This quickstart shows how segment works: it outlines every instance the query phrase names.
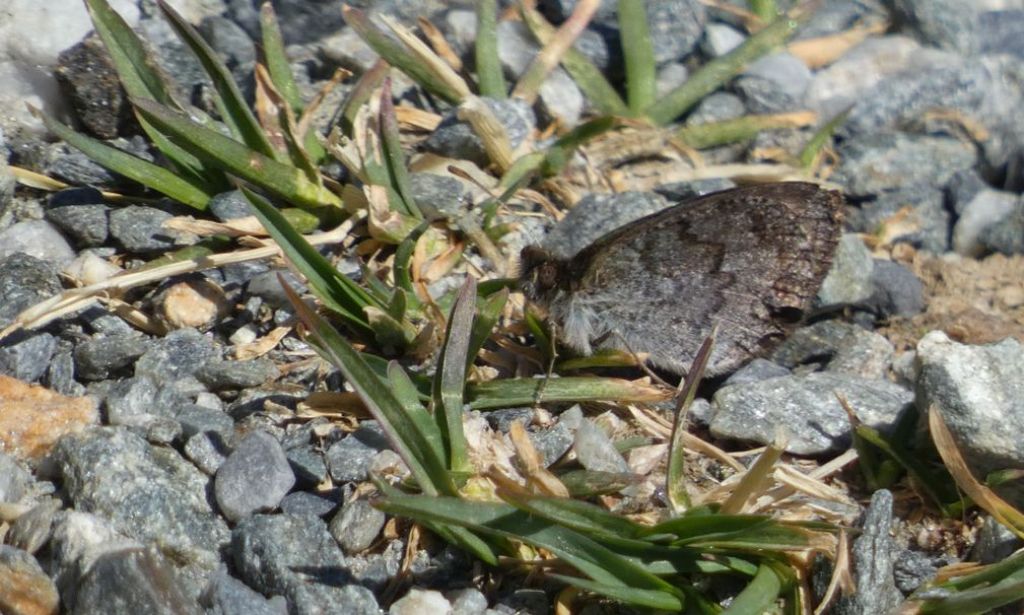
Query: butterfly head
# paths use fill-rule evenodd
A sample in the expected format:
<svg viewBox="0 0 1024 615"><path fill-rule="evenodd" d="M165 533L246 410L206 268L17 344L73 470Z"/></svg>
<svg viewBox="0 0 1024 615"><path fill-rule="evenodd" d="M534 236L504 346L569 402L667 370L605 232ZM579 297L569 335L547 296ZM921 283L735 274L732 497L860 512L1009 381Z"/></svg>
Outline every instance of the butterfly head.
<svg viewBox="0 0 1024 615"><path fill-rule="evenodd" d="M538 246L528 246L521 251L519 278L519 284L521 289L530 300L543 302L550 297L566 283L565 270L565 262L559 259L549 252Z"/></svg>

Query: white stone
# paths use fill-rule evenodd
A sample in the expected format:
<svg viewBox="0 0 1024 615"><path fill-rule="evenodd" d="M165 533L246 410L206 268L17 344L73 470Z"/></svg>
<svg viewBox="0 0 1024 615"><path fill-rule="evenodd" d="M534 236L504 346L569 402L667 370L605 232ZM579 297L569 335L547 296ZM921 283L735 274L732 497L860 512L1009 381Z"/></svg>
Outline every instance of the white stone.
<svg viewBox="0 0 1024 615"><path fill-rule="evenodd" d="M43 220L26 220L15 224L0 233L0 259L15 253L22 253L63 266L71 262L75 257L75 252L59 231L48 222Z"/></svg>

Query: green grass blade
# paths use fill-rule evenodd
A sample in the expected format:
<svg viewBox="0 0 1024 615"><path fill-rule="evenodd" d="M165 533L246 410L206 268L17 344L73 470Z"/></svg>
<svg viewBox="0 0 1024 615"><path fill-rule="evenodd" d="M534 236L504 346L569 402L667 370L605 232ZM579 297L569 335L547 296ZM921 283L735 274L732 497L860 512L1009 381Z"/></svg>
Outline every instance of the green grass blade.
<svg viewBox="0 0 1024 615"><path fill-rule="evenodd" d="M686 433L686 416L689 407L692 403L712 352L717 327L715 327L699 348L677 397L676 413L668 456L668 465L666 475L666 493L670 504L677 515L691 508L691 501L685 485L685 456L683 439Z"/></svg>
<svg viewBox="0 0 1024 615"><path fill-rule="evenodd" d="M581 578L558 574L549 574L548 576L572 586L604 596L623 603L662 611L677 612L683 610L684 602L679 596L667 592L656 590L641 590L636 588L612 586Z"/></svg>
<svg viewBox="0 0 1024 615"><path fill-rule="evenodd" d="M376 505L381 509L394 514L448 524L460 525L476 531L523 542L550 551L595 581L612 587L662 591L674 596L678 591L665 581L647 572L644 568L584 535L562 527L555 526L549 521L528 515L507 504L464 500L446 497L400 496L390 495Z"/></svg>
<svg viewBox="0 0 1024 615"><path fill-rule="evenodd" d="M379 125L382 152L390 181L386 184L392 187L399 197L401 206L401 213L421 220L424 216L414 201L404 152L401 145L399 129L391 93L390 79L384 81L380 100Z"/></svg>
<svg viewBox="0 0 1024 615"><path fill-rule="evenodd" d="M452 104L458 104L462 98L457 91L429 71L424 63L403 45L395 41L378 28L363 11L343 5L342 13L347 24L379 55L390 64L397 68L426 89Z"/></svg>
<svg viewBox="0 0 1024 615"><path fill-rule="evenodd" d="M155 62L139 38L118 13L113 10L106 0L85 0L85 4L96 30L110 54L122 84L129 96L156 100L162 104L179 109L183 108L173 95L172 90Z"/></svg>
<svg viewBox="0 0 1024 615"><path fill-rule="evenodd" d="M402 367L396 361L389 362L387 377L396 398L404 408L407 417L416 424L416 429L423 435L424 439L438 459L445 459L445 447L443 435L435 422L433 417L421 403L419 390Z"/></svg>
<svg viewBox="0 0 1024 615"><path fill-rule="evenodd" d="M296 117L302 114L303 103L288 60L279 24L272 4L268 1L263 3L260 9L260 20L262 39L262 50L263 58L274 85L283 98L287 101Z"/></svg>
<svg viewBox="0 0 1024 615"><path fill-rule="evenodd" d="M499 497L527 513L537 516L582 533L597 540L608 539L632 539L640 536L642 527L626 518L611 513L603 508L587 502L566 498L542 497L532 497L510 490L498 489Z"/></svg>
<svg viewBox="0 0 1024 615"><path fill-rule="evenodd" d="M851 105L824 124L813 136L800 152L798 159L802 168L809 169L813 167L818 159L819 155L826 144L829 143L833 135L838 128L844 124L853 107Z"/></svg>
<svg viewBox="0 0 1024 615"><path fill-rule="evenodd" d="M417 429L417 424L409 420L402 404L393 393L389 384L379 378L361 356L333 327L317 314L281 279L281 284L299 317L307 327L320 352L341 371L348 383L353 387L373 416L380 424L395 451L402 457L420 488L428 495L455 494L455 488L441 459L436 456L434 447L428 442L428 436Z"/></svg>
<svg viewBox="0 0 1024 615"><path fill-rule="evenodd" d="M504 77L498 54L497 33L497 0L477 0L476 12L477 20L477 26L475 46L475 56L476 72L480 95L495 99L503 99L507 97L508 87Z"/></svg>
<svg viewBox="0 0 1024 615"><path fill-rule="evenodd" d="M173 172L81 134L66 126L42 111L33 110L51 132L85 154L100 165L185 204L200 210L205 209L212 195L201 186L180 177Z"/></svg>
<svg viewBox="0 0 1024 615"><path fill-rule="evenodd" d="M740 72L750 63L785 42L795 31L800 22L796 18L780 17L759 32L753 35L737 48L727 54L706 63L683 84L647 108L644 113L651 121L659 125L666 125L698 103L702 99L719 88Z"/></svg>
<svg viewBox="0 0 1024 615"><path fill-rule="evenodd" d="M86 0L85 4L95 28L109 53L120 81L130 97L153 99L169 107L180 110L184 108L174 95L173 88L148 50L136 34L105 0ZM156 146L177 168L182 175L187 175L191 183L205 186L206 191L214 194L228 189L228 183L219 171L208 169L196 158L170 142L153 127L140 118L140 125Z"/></svg>
<svg viewBox="0 0 1024 615"><path fill-rule="evenodd" d="M776 19L780 14L777 6L775 0L748 0L748 5L752 13L767 23Z"/></svg>
<svg viewBox="0 0 1024 615"><path fill-rule="evenodd" d="M537 378L504 379L470 384L467 388L467 397L471 409L483 410L511 407L534 404L538 395L542 393L542 402L562 402L607 401L638 402L663 400L670 395L663 390L652 386L614 378L564 377L548 379L545 385L544 380Z"/></svg>
<svg viewBox="0 0 1024 615"><path fill-rule="evenodd" d="M642 530L640 535L658 535L669 534L677 537L673 542L677 544L684 544L701 540L709 540L733 536L767 527L771 522L771 517L756 515L694 514L671 519Z"/></svg>
<svg viewBox="0 0 1024 615"><path fill-rule="evenodd" d="M490 336L496 323L500 317L509 296L509 288L504 288L483 298L477 300L477 315L474 320L468 349L466 355L466 363L465 370L469 370L480 350Z"/></svg>
<svg viewBox="0 0 1024 615"><path fill-rule="evenodd" d="M618 22L621 33L621 42L625 63L627 97L630 110L635 114L639 114L656 100L656 65L648 25L644 0L618 0Z"/></svg>
<svg viewBox="0 0 1024 615"><path fill-rule="evenodd" d="M744 141L754 138L760 133L767 130L802 127L813 123L814 113L787 113L783 114L751 115L733 119L682 126L675 131L675 138L693 149L702 149Z"/></svg>
<svg viewBox="0 0 1024 615"><path fill-rule="evenodd" d="M187 149L210 164L240 177L298 206L309 208L327 205L341 207L341 199L323 186L310 182L302 170L283 164L215 131L196 124L183 115L172 111L150 100L133 100L136 109L149 121L178 145Z"/></svg>
<svg viewBox="0 0 1024 615"><path fill-rule="evenodd" d="M762 615L767 612L771 612L784 588L782 580L770 565L762 565L753 579L733 600L729 607L721 615Z"/></svg>
<svg viewBox="0 0 1024 615"><path fill-rule="evenodd" d="M344 134L350 138L354 138L354 126L356 115L360 109L366 105L376 90L382 86L389 73L391 67L382 57L368 70L361 75L347 96L342 106L341 121L341 126Z"/></svg>
<svg viewBox="0 0 1024 615"><path fill-rule="evenodd" d="M467 357L470 343L476 296L475 278L470 275L459 293L448 319L446 335L439 359L439 371L435 378L435 418L441 431L444 435L448 451L449 469L458 472L466 472L472 469L468 457L466 437L463 428L463 398L466 380Z"/></svg>
<svg viewBox="0 0 1024 615"><path fill-rule="evenodd" d="M561 64L572 77L588 101L599 113L606 115L629 116L629 109L616 90L608 81L600 70L582 54L574 49L569 49L562 58ZM555 30L538 11L523 6L520 11L524 21L541 44L546 44L554 34Z"/></svg>
<svg viewBox="0 0 1024 615"><path fill-rule="evenodd" d="M364 308L371 306L382 309L386 307L379 303L367 292L337 270L286 221L279 211L263 198L247 189L242 188L243 193L252 205L256 216L281 248L285 255L306 278L312 290L328 309L334 312L354 331L368 338L372 338L374 334L365 315Z"/></svg>
<svg viewBox="0 0 1024 615"><path fill-rule="evenodd" d="M169 5L163 0L158 0L158 6L179 38L188 46L203 67L205 73L210 78L217 93L215 101L222 120L230 129L232 134L250 149L270 158L277 158L283 155L273 148L269 140L250 109L230 72L214 51L202 38L192 25L185 20Z"/></svg>

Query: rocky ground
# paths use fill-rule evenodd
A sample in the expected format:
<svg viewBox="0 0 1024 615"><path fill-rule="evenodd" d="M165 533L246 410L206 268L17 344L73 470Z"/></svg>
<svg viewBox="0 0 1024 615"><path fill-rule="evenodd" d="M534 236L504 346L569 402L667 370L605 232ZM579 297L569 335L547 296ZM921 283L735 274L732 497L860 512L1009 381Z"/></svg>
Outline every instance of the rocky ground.
<svg viewBox="0 0 1024 615"><path fill-rule="evenodd" d="M402 465L377 425L323 411L311 393L344 390L343 378L294 333L295 316L276 278L280 272L302 285L278 257L234 263L112 292L68 313L27 316L25 311L62 291L103 279L199 240L203 232L164 223L195 211L167 200L123 201L99 190L137 194L137 189L46 134L12 102L5 104L0 146L0 610L6 613L199 613L549 613L557 587L486 567L369 505L367 475ZM860 528L853 550L858 591L833 608L834 613L885 613L949 563L999 561L1021 545L1012 533L982 512L943 519L909 480L871 494L849 456L851 421L835 396L840 392L861 422L886 432L910 409L940 412L976 476L1024 465L1024 59L1024 4L1017 0L826 0L788 47L758 61L682 119L689 125L755 114L816 111L820 123L848 108L821 176L847 196L846 231L818 300L823 315L796 330L780 348L704 388L692 411L693 433L729 451L770 444L784 433L788 466L813 475L832 489L800 500L826 519ZM764 132L748 141L686 154L648 134L640 151L623 160L635 132L594 143L569 177L575 218L549 231L548 244L570 246L590 220L625 222L695 194L726 188L750 177L729 165L774 163L799 150L815 131L813 126ZM498 410L482 416L500 434L518 417L532 422L531 436L546 460L655 476L662 435L644 429L620 406ZM96 42L71 47L58 56L26 58L0 48L0 78L6 90L72 109L86 130L145 157L154 154L134 129L109 71L95 65ZM668 90L703 62L726 53L748 36L731 14L692 0L665 0L651 13L660 89ZM303 87L312 94L337 67L365 72L375 56L341 20L340 2L285 2L276 8ZM248 1L208 1L183 8L243 82L251 83L258 13ZM588 115L587 101L567 74L557 69L534 104L493 103L514 147L556 121L569 128ZM416 15L428 15L459 55L470 56L475 18L463 5L382 0L369 9L414 24ZM146 0L134 7L137 30L155 47L165 70L199 96L203 74ZM450 109L428 108L442 120L436 130L409 139L416 151L487 163L480 144ZM577 46L611 75L622 75L612 11L601 10ZM537 48L520 23L500 23L500 58L509 76L523 72ZM472 190L450 178L423 172L412 176L416 201L442 209ZM501 247L510 259L551 225L550 216L516 216L517 230ZM831 58L806 52L799 44L853 31L860 39ZM228 222L251 213L238 193L218 195L206 217ZM17 5L0 16L0 33L39 27L38 14ZM16 183L8 164L67 183L57 191ZM360 272L349 244L324 247L347 275ZM563 18L573 2L539 1L552 20ZM397 80L396 93L407 103L423 103L414 85ZM708 489L722 465L695 459ZM649 440L622 455L615 441L639 433ZM1019 506L1024 497L1011 480L1000 493ZM439 278L429 288L439 295L459 282Z"/></svg>

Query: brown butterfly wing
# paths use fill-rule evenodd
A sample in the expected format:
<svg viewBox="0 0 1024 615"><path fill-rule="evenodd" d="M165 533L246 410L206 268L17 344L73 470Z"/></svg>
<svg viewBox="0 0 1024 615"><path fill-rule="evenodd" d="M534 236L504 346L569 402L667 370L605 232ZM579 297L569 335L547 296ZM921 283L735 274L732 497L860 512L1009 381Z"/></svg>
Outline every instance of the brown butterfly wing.
<svg viewBox="0 0 1024 615"><path fill-rule="evenodd" d="M600 322L593 334L604 337L603 345L650 353L653 364L678 372L686 370L703 340L718 325L716 343L708 371L710 375L730 371L752 357L763 353L783 338L789 325L807 308L828 271L841 229L841 197L836 193L822 190L813 184L795 182L744 187L708 195L653 214L608 234L572 258L566 269L576 278L572 294L575 307L586 306Z"/></svg>

